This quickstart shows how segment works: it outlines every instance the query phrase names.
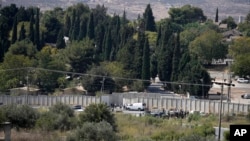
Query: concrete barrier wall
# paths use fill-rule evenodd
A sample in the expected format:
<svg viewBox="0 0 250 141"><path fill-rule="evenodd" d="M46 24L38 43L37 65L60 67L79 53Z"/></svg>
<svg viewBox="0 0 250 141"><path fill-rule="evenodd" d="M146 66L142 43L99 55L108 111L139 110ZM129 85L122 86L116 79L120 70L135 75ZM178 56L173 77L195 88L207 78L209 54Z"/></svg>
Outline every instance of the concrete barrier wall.
<svg viewBox="0 0 250 141"><path fill-rule="evenodd" d="M50 106L54 105L59 102L64 103L70 105L78 105L87 106L92 103L101 103L102 101L102 97L96 97L79 95L61 96L45 96L41 95L37 96L11 96L4 95L0 96L0 103L4 104L2 105L13 104L28 104L34 106ZM109 103L109 97L105 97L103 102L107 104L111 104Z"/></svg>
<svg viewBox="0 0 250 141"><path fill-rule="evenodd" d="M179 98L170 97L170 98L166 97L162 97L155 95L151 96L147 94L138 95L134 94L129 95L119 94L111 94L113 95L95 96L76 95L54 96L46 96L42 95L36 96L14 96L0 95L0 103L5 104L3 105L10 104L27 104L37 106L50 106L55 105L58 101L70 105L78 105L87 106L92 103L104 103L108 105L115 104L120 106L133 103L140 102L146 103L149 109L154 108L163 108L168 109L173 108L182 109L188 111L194 110L195 111L203 111L206 113L219 113L220 101L202 100ZM237 114L242 113L247 113L250 109L250 105L248 104L231 103L223 102L222 105L222 114L233 113Z"/></svg>
<svg viewBox="0 0 250 141"><path fill-rule="evenodd" d="M184 99L164 98L153 98L151 97L144 101L147 105L149 109L154 108L163 108L167 109L174 108L181 109L189 111L193 110L196 111L203 111L206 113L214 113L218 114L220 109L220 101L199 100ZM247 114L250 109L250 105L248 104L237 104L233 103L223 102L222 105L222 113L224 114L233 113L237 114L242 113ZM135 98L124 98L123 102L124 101L127 104L132 103L141 102L141 101Z"/></svg>

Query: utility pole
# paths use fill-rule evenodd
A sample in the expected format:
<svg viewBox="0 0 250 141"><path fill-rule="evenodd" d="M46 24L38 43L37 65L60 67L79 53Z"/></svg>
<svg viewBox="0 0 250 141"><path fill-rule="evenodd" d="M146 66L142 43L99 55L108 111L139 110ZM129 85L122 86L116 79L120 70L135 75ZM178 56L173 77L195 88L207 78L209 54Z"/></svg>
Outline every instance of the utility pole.
<svg viewBox="0 0 250 141"><path fill-rule="evenodd" d="M219 129L218 137L218 141L222 140L221 139L221 126L222 112L222 105L223 93L224 85L229 86L227 87L235 86L235 85L231 83L226 83L226 81L225 83L226 79L224 79L224 75L223 73L223 78L222 82L213 82L216 84L221 86L221 91L220 100L219 115L219 125L218 129L219 127L218 131Z"/></svg>
<svg viewBox="0 0 250 141"><path fill-rule="evenodd" d="M104 88L105 77L104 76L101 82L102 83L101 90L101 94L103 94Z"/></svg>
<svg viewBox="0 0 250 141"><path fill-rule="evenodd" d="M228 61L229 68L228 71L228 83L231 84L232 83L231 74L231 65L232 61ZM231 102L231 85L229 85L228 88L228 102Z"/></svg>
<svg viewBox="0 0 250 141"><path fill-rule="evenodd" d="M27 87L26 100L26 104L28 104L28 100L29 92L29 74L30 70L28 68L27 75Z"/></svg>

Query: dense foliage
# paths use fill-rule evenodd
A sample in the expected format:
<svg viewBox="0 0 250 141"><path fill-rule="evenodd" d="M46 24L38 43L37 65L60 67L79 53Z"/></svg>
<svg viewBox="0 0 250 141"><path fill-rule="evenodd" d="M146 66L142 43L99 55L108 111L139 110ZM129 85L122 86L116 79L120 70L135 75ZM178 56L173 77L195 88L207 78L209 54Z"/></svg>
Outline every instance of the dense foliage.
<svg viewBox="0 0 250 141"><path fill-rule="evenodd" d="M178 85L184 82L191 84L190 88L181 89L182 91L201 96L200 90L205 87L196 87L191 85L201 83L200 79L204 79L203 84L210 84L211 81L203 67L204 64L211 64L212 59L223 59L227 57L229 44L223 41L223 37L217 25L208 20L200 8L187 5L177 8L171 8L169 11L170 18L166 18L156 22L150 4L148 4L142 16L139 15L137 20L133 21L129 21L126 16L126 10L121 17L115 14L111 16L107 14L107 8L98 4L95 8L91 8L86 5L80 3L64 9L58 7L41 13L39 7L18 7L14 4L0 8L0 57L1 63L0 68L7 71L1 71L0 87L1 91L6 91L11 88L27 85L29 83L47 92L53 93L56 89L80 84L92 94L102 90L109 93L115 91L122 91L122 87L126 85L130 90L143 91L149 86L151 78L153 79L158 75L160 79L164 83L165 89L176 91L180 91L180 87ZM249 18L249 13L245 22L239 25L239 29L244 35L248 36ZM221 22L228 24L228 29L234 29L237 25L231 17L226 18ZM242 72L238 69L245 63L238 63L238 67L234 67L236 73L243 75L249 75L249 70ZM88 83L75 74L87 74L86 78L92 82ZM27 67L48 69L42 70L31 71L28 69L20 70ZM74 72L70 74L70 80L63 80L66 74L68 76L67 72ZM107 67L120 65L121 69L111 69ZM106 76L104 84L99 82ZM140 80L144 80L143 82L131 81L135 79ZM95 71L100 67L103 72ZM207 94L209 88L205 88L205 94ZM244 37L242 43L248 40ZM236 41L232 46L238 46ZM215 14L218 15L218 7ZM101 66L105 61L106 65ZM246 63L249 59L244 59ZM18 72L13 73L14 69ZM108 86L104 86L106 82Z"/></svg>

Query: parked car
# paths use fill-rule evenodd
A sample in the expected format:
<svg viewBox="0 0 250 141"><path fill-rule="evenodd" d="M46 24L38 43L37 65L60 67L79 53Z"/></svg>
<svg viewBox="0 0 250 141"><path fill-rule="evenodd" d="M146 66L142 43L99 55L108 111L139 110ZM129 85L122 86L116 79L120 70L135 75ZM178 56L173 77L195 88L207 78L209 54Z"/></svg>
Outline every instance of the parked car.
<svg viewBox="0 0 250 141"><path fill-rule="evenodd" d="M133 103L131 104L130 104L126 106L125 105L126 110L133 110L144 111L146 108L146 103Z"/></svg>
<svg viewBox="0 0 250 141"><path fill-rule="evenodd" d="M168 115L166 111L162 109L153 109L150 111L150 115L154 117L167 117Z"/></svg>
<svg viewBox="0 0 250 141"><path fill-rule="evenodd" d="M250 94L244 94L240 96L242 97L240 98L245 99L250 99Z"/></svg>
<svg viewBox="0 0 250 141"><path fill-rule="evenodd" d="M80 112L84 111L83 107L80 105L75 105L74 107L73 105L73 110L79 112Z"/></svg>
<svg viewBox="0 0 250 141"><path fill-rule="evenodd" d="M238 78L237 81L239 83L249 83L249 80L244 78Z"/></svg>

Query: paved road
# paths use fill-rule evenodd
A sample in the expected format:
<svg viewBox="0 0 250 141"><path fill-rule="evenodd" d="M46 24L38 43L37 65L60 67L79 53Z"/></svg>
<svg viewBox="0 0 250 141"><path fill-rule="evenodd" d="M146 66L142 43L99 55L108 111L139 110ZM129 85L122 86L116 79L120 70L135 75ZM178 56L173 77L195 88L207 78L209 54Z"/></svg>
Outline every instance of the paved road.
<svg viewBox="0 0 250 141"><path fill-rule="evenodd" d="M231 87L231 102L235 103L239 103L250 104L250 99L243 99L242 100L241 95L245 93L250 93L250 83L246 84L243 83L239 83L232 78L232 84L236 85L233 87ZM212 78L216 78L216 81L219 82L223 82L223 78L226 79L230 78L228 77L227 73L225 73L217 71L209 71L210 75ZM214 84L210 91L215 92L221 92L221 86L219 85ZM224 86L223 92L224 94L228 94L228 86Z"/></svg>

